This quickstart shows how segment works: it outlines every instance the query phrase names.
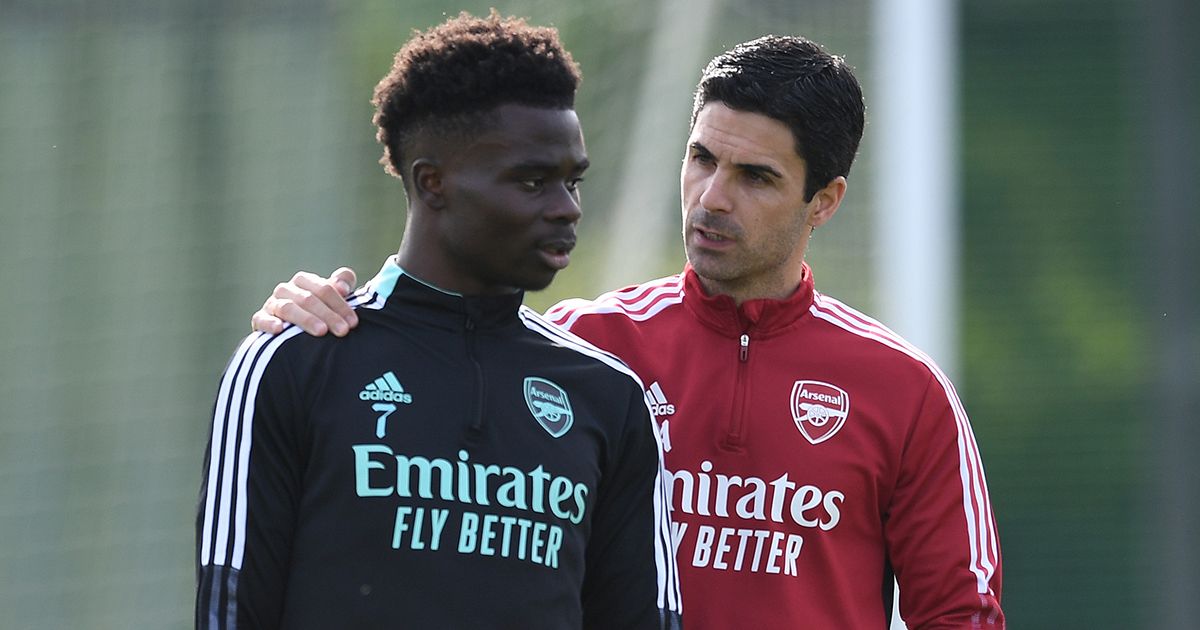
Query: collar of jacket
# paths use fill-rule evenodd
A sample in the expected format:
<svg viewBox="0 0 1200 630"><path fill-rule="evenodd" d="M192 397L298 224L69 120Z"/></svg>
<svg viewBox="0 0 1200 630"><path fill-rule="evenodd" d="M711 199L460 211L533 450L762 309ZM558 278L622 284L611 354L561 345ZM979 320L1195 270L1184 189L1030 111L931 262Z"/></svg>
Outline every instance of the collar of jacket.
<svg viewBox="0 0 1200 630"><path fill-rule="evenodd" d="M468 296L444 290L416 278L399 268L391 257L379 275L384 276L390 272L398 275L388 295L382 296L385 301L383 312L391 311L388 306L400 307L405 316L417 316L422 321L441 328L460 330L468 328L479 330L493 330L519 322L518 312L523 300L524 293L520 291L514 293L498 295Z"/></svg>
<svg viewBox="0 0 1200 630"><path fill-rule="evenodd" d="M808 265L804 263L801 283L792 295L783 299L759 299L749 300L738 306L729 295L708 295L690 264L684 267L684 292L683 303L686 309L705 325L725 335L735 337L752 330L759 336L767 336L783 330L807 315L814 298L814 284L813 275Z"/></svg>

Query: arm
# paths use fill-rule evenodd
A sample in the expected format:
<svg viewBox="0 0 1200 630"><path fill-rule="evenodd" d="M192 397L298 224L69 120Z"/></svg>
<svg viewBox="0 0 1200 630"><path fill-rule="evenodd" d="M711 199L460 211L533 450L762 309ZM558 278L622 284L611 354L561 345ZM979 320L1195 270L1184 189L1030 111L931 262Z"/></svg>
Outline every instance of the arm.
<svg viewBox="0 0 1200 630"><path fill-rule="evenodd" d="M327 279L308 272L297 272L289 282L278 284L259 310L252 317L252 329L277 334L283 331L286 324L293 323L311 335L322 336L332 329L335 336L342 337L358 324L357 317L345 300L357 282L354 271L347 267L340 267Z"/></svg>
<svg viewBox="0 0 1200 630"><path fill-rule="evenodd" d="M667 494L659 444L649 410L640 395L631 397L621 442L611 458L599 490L586 557L587 566L583 588L583 626L588 629L635 628L676 630L681 626L678 575L671 541Z"/></svg>
<svg viewBox="0 0 1200 630"><path fill-rule="evenodd" d="M901 615L911 630L1005 628L1005 618L1000 606L1001 584L1001 557L982 464L969 421L948 380L938 372L931 376L919 414L904 450L900 476L884 528L891 562L899 582Z"/></svg>
<svg viewBox="0 0 1200 630"><path fill-rule="evenodd" d="M239 347L225 370L214 407L212 428L206 454L197 521L197 567L196 628L229 630L280 626L295 516L301 485L300 447L296 439L294 426L298 407L291 398L292 385L277 365L268 365L282 343L300 331L275 337L252 333Z"/></svg>

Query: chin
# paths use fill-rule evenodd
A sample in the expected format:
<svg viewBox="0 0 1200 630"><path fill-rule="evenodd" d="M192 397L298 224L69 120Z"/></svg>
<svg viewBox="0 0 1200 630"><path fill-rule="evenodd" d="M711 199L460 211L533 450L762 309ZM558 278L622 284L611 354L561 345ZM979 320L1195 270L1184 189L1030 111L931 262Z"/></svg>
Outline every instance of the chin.
<svg viewBox="0 0 1200 630"><path fill-rule="evenodd" d="M726 265L715 259L702 253L697 255L689 252L688 260L695 272L700 276L708 278L721 279L725 273L723 269Z"/></svg>
<svg viewBox="0 0 1200 630"><path fill-rule="evenodd" d="M529 292L534 292L543 290L549 287L554 279L555 275L553 273L548 276L536 278L527 278L522 281L515 284L519 289Z"/></svg>

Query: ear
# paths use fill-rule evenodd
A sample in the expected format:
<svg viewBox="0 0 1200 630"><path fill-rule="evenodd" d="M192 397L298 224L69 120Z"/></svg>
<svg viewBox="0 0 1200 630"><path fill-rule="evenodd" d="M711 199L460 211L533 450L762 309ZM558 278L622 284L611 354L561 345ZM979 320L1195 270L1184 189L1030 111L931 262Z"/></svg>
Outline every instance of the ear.
<svg viewBox="0 0 1200 630"><path fill-rule="evenodd" d="M433 209L440 209L445 206L444 185L441 169L436 161L426 158L420 158L413 161L410 167L410 175L415 196L424 206Z"/></svg>
<svg viewBox="0 0 1200 630"><path fill-rule="evenodd" d="M822 225L833 217L844 197L847 189L847 182L844 176L838 176L829 182L826 186L815 193L807 205L808 218L807 223L814 228Z"/></svg>

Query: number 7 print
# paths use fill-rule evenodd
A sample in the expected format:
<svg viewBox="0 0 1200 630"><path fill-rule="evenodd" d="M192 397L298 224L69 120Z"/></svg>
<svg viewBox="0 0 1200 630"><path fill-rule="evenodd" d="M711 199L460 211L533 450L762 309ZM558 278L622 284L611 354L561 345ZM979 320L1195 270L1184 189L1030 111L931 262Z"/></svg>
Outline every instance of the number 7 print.
<svg viewBox="0 0 1200 630"><path fill-rule="evenodd" d="M388 416L397 409L396 405L388 403L376 403L372 405L372 409L377 412L382 412L377 421L376 436L382 439L385 435L385 427Z"/></svg>

